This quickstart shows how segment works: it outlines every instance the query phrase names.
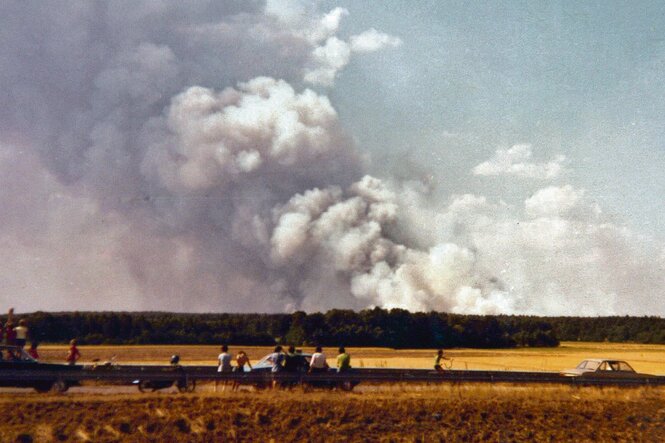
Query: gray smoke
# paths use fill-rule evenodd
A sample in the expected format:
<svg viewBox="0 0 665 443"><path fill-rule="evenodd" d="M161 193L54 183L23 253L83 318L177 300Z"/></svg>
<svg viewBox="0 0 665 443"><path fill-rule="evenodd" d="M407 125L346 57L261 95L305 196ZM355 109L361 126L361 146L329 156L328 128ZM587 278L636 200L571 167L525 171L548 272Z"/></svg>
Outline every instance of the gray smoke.
<svg viewBox="0 0 665 443"><path fill-rule="evenodd" d="M399 47L402 40L371 28L344 41L337 33L348 11L339 7L327 13L280 7L280 2L158 2L149 0L97 2L5 2L0 9L0 195L3 274L0 301L19 310L124 309L203 311L281 311L378 306L474 313L523 312L550 313L614 313L631 296L637 300L631 313L664 312L648 290L662 283L663 252L612 222L582 191L570 186L545 186L517 208L472 195L441 197L424 183L367 175L369 159L341 126L334 105L315 87L330 86L355 55ZM556 178L562 169L563 156L547 164L531 164L531 148L521 145L498 153L473 171L478 175Z"/></svg>

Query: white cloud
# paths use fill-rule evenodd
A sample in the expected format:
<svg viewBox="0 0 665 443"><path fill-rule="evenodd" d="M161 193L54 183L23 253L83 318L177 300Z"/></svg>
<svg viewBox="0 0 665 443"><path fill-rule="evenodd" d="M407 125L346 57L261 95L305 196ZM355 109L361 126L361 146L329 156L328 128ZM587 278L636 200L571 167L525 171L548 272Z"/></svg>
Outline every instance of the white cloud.
<svg viewBox="0 0 665 443"><path fill-rule="evenodd" d="M352 52L362 53L373 52L388 47L397 47L401 45L403 41L399 38L385 33L380 32L373 28L372 28L358 35L351 36L349 41Z"/></svg>
<svg viewBox="0 0 665 443"><path fill-rule="evenodd" d="M315 47L312 51L308 65L304 72L304 80L309 83L317 85L332 86L338 73L347 66L353 53L365 53L374 52L386 48L399 46L403 42L399 38L378 31L372 28L358 35L351 36L348 42L340 39L336 35L340 25L341 19L349 13L346 9L337 7L317 21L312 28L305 32L306 37ZM320 44L321 40L326 43Z"/></svg>
<svg viewBox="0 0 665 443"><path fill-rule="evenodd" d="M532 161L532 146L528 144L519 144L507 149L498 149L493 157L489 160L475 166L472 171L474 175L489 176L497 176L502 175L526 178L543 179L552 179L558 177L563 171L563 164L565 161L565 156L561 155L556 156L553 160L545 163L536 163Z"/></svg>

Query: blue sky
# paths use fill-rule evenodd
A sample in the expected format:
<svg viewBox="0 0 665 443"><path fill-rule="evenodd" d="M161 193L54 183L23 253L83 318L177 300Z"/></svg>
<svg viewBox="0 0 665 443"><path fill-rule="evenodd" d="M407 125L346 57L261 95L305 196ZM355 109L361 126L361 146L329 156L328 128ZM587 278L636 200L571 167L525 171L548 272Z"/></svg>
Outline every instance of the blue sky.
<svg viewBox="0 0 665 443"><path fill-rule="evenodd" d="M387 156L400 163L406 157L437 177L444 192L500 192L508 199L514 185L490 183L472 177L466 172L498 148L526 142L534 146L534 156L544 158L563 153L569 162L567 179L588 190L606 210L648 235L665 238L664 195L665 185L665 107L665 5L661 2L415 2L387 1L379 4L359 1L326 3L347 7L350 13L341 30L353 34L368 23L403 40L402 47L354 60L341 75L331 96L346 126L375 156Z"/></svg>

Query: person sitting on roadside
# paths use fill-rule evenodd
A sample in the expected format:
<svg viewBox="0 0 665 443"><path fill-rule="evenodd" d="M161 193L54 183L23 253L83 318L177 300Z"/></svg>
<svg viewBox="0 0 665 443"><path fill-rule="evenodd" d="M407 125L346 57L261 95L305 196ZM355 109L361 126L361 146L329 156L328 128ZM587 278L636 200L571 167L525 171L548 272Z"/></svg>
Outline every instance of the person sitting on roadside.
<svg viewBox="0 0 665 443"><path fill-rule="evenodd" d="M27 352L33 359L38 360L39 360L39 355L37 349L39 343L36 341L32 341L29 349Z"/></svg>
<svg viewBox="0 0 665 443"><path fill-rule="evenodd" d="M327 365L326 357L322 350L320 346L315 347L315 353L311 355L309 373L317 373L326 372L328 368L328 363Z"/></svg>
<svg viewBox="0 0 665 443"><path fill-rule="evenodd" d="M16 345L22 349L23 349L27 341L29 329L28 329L26 319L20 319L17 327L14 328L15 337Z"/></svg>
<svg viewBox="0 0 665 443"><path fill-rule="evenodd" d="M350 355L346 352L343 346L338 349L339 354L337 357L337 372L343 372L351 368L350 361L351 360Z"/></svg>
<svg viewBox="0 0 665 443"><path fill-rule="evenodd" d="M443 349L439 349L435 357L434 368L437 372L444 372L444 370L442 366L442 360L450 360L450 359L444 356L444 352Z"/></svg>
<svg viewBox="0 0 665 443"><path fill-rule="evenodd" d="M70 345L66 359L67 364L71 366L75 365L81 355L77 347L77 340L73 338L70 342Z"/></svg>

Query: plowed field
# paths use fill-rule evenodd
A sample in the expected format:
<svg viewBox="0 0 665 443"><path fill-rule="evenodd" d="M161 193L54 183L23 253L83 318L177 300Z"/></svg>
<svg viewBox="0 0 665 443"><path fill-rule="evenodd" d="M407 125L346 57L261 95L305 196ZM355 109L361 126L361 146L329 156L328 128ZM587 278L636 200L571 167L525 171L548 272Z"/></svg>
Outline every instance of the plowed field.
<svg viewBox="0 0 665 443"><path fill-rule="evenodd" d="M93 442L118 441L192 442L241 441L510 441L665 441L665 390L661 388L618 389L578 388L546 386L462 386L394 386L386 390L359 393L286 391L182 394L169 393L120 395L42 395L26 393L0 397L0 433L3 442L27 441L89 441Z"/></svg>

